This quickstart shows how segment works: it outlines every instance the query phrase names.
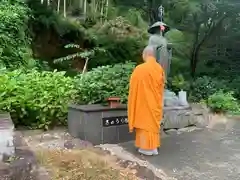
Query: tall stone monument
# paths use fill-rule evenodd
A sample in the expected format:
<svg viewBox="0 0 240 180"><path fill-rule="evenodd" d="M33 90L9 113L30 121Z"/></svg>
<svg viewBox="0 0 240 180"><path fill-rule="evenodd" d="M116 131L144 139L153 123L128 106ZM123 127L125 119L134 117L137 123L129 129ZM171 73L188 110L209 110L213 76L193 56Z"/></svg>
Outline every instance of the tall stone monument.
<svg viewBox="0 0 240 180"><path fill-rule="evenodd" d="M160 6L158 10L159 12L159 20L149 27L148 32L150 35L149 42L148 40L148 45L153 46L155 50L155 54L156 58L159 63L164 68L166 79L167 81L168 74L169 76L171 62L172 54L172 50L171 45L164 36L170 29L170 27L163 22L164 10L163 6ZM164 106L179 106L179 99L174 92L168 91L170 90L165 89L164 96Z"/></svg>

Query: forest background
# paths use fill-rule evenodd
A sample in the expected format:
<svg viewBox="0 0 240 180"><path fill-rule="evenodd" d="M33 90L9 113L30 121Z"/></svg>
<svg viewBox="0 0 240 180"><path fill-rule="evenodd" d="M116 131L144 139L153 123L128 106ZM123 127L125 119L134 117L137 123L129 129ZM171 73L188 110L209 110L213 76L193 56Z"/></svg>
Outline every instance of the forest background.
<svg viewBox="0 0 240 180"><path fill-rule="evenodd" d="M165 9L164 22L170 26L171 30L165 35L173 48L173 56L171 64L171 72L166 87L177 93L180 89L188 92L189 102L199 102L207 104L215 112L239 114L240 110L240 40L240 20L239 11L240 3L236 0L110 0L1 0L0 10L0 109L11 113L16 125L47 129L52 126L66 124L67 104L73 102L80 104L104 103L106 98L112 96L120 96L125 104L127 100L129 77L134 67L141 62L141 52L148 39L147 27L158 20L158 6L163 5Z"/></svg>

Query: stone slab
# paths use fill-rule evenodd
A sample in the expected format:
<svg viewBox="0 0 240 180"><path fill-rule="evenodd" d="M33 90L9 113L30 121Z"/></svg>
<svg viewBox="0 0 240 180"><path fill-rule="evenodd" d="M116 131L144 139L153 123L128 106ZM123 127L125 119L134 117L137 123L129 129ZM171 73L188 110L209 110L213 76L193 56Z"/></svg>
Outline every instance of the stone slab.
<svg viewBox="0 0 240 180"><path fill-rule="evenodd" d="M73 105L69 105L69 106L70 109L74 109L85 112L97 112L110 111L121 110L125 110L127 109L127 105L121 105L120 107L116 108L110 108L109 106L105 106L98 104L82 105L77 105L71 104Z"/></svg>
<svg viewBox="0 0 240 180"><path fill-rule="evenodd" d="M74 109L85 112L89 112L110 111L123 110L127 110L127 105L125 104L123 104L116 108L111 108L108 106L104 106L100 104L81 105L70 104L69 107L70 109ZM172 106L170 107L164 107L164 110L178 110L187 109L191 109L190 106Z"/></svg>
<svg viewBox="0 0 240 180"><path fill-rule="evenodd" d="M124 106L117 108L110 108L110 110L104 106L98 105L89 105L89 110L87 106L78 106L70 105L68 113L68 128L69 132L73 137L93 143L95 145L106 143L119 143L127 141L133 140L134 134L128 133L127 114L126 105L124 109Z"/></svg>
<svg viewBox="0 0 240 180"><path fill-rule="evenodd" d="M217 126L211 129L204 128L200 131L196 131L173 136L169 136L161 140L162 144L158 156L146 157L147 156L141 157L157 169L159 169L165 173L167 177L172 177L177 179L175 180L239 180L240 178L240 121L229 122L231 127L227 125ZM120 144L121 147L137 157L139 156L134 146L133 142Z"/></svg>

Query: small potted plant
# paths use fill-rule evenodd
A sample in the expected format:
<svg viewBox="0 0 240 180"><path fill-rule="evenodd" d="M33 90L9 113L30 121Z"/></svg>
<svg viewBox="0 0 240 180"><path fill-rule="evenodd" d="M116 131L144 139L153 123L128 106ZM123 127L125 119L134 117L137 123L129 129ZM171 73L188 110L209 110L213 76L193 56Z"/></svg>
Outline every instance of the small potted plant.
<svg viewBox="0 0 240 180"><path fill-rule="evenodd" d="M107 97L108 105L110 108L116 108L120 106L122 104L120 102L121 98L119 97L109 97L108 99Z"/></svg>

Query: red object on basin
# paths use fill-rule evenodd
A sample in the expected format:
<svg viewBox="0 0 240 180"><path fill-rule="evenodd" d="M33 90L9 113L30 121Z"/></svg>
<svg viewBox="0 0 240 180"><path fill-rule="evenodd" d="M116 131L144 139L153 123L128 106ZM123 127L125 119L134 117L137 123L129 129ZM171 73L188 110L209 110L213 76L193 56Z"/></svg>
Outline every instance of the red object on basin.
<svg viewBox="0 0 240 180"><path fill-rule="evenodd" d="M116 108L120 106L120 102L121 98L117 97L110 97L106 100L108 100L109 106L111 108Z"/></svg>

